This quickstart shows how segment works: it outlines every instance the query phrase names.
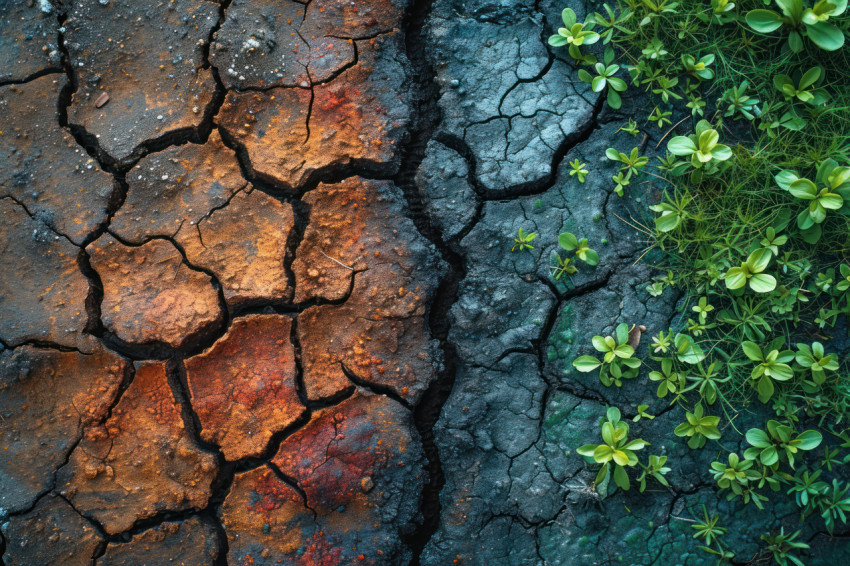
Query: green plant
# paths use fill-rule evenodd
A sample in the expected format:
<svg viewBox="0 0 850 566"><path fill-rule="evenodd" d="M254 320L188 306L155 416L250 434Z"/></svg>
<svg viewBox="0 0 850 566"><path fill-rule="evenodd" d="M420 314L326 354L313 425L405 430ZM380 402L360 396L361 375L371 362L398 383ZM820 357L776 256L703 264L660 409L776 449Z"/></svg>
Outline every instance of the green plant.
<svg viewBox="0 0 850 566"><path fill-rule="evenodd" d="M826 379L826 371L835 371L839 369L838 359L835 354L826 354L823 345L819 342L815 342L810 346L800 343L797 346L798 350L795 357L796 362L802 367L810 370L812 378L815 384L819 385L823 384Z"/></svg>
<svg viewBox="0 0 850 566"><path fill-rule="evenodd" d="M672 394L676 394L684 389L686 381L686 375L682 372L673 371L673 360L669 358L664 358L661 364L660 371L650 371L649 376L650 380L660 382L657 391L658 398L664 398L668 393Z"/></svg>
<svg viewBox="0 0 850 566"><path fill-rule="evenodd" d="M833 479L831 486L829 486L821 493L816 496L816 507L824 521L828 531L831 535L834 530L836 520L840 519L842 523L846 525L847 521L847 514L850 513L850 496L847 496L847 492L850 491L850 485L846 484L842 486L837 479Z"/></svg>
<svg viewBox="0 0 850 566"><path fill-rule="evenodd" d="M689 217L688 206L692 202L692 197L688 195L679 196L678 192L672 196L665 191L665 202L650 206L650 210L660 213L654 220L656 228L659 232L666 233L676 229L685 220Z"/></svg>
<svg viewBox="0 0 850 566"><path fill-rule="evenodd" d="M582 163L576 157L570 164L571 170L569 174L571 176L577 176L580 183L584 183L586 178L590 171L586 169L586 164Z"/></svg>
<svg viewBox="0 0 850 566"><path fill-rule="evenodd" d="M787 75L781 74L774 77L773 82L775 86L783 95L786 101L790 101L795 99L805 103L810 103L814 105L819 105L824 104L827 100L827 96L824 90L815 88L822 80L824 76L823 68L818 66L812 68L807 71L796 81Z"/></svg>
<svg viewBox="0 0 850 566"><path fill-rule="evenodd" d="M583 23L578 22L576 14L572 9L567 8L562 11L562 20L565 26L558 29L558 33L550 37L548 41L553 47L569 46L570 55L577 59L581 59L581 55L579 47L585 45L591 45L599 41L600 35L592 30L595 24L590 21Z"/></svg>
<svg viewBox="0 0 850 566"><path fill-rule="evenodd" d="M675 155L689 157L691 165L696 168L701 168L707 164L715 164L732 158L732 150L727 146L719 143L719 134L707 121L701 120L697 125L695 134L687 136L678 136L671 139L667 144L668 151Z"/></svg>
<svg viewBox="0 0 850 566"><path fill-rule="evenodd" d="M585 70L580 68L578 75L581 81L591 84L592 91L600 93L607 89L606 101L611 108L616 110L620 108L622 104L622 100L619 93L627 90L627 85L625 81L615 76L620 70L620 65L610 63L614 56L613 50L607 49L604 55L604 62L599 62L595 63L594 68L597 76L593 77Z"/></svg>
<svg viewBox="0 0 850 566"><path fill-rule="evenodd" d="M672 111L662 111L657 105L649 118L649 122L655 122L659 129L663 128L666 125L672 124L672 120L670 118L672 115Z"/></svg>
<svg viewBox="0 0 850 566"><path fill-rule="evenodd" d="M560 280L565 275L569 276L579 272L572 262L572 258L567 257L565 258L557 254L554 254L556 265L551 267L555 280Z"/></svg>
<svg viewBox="0 0 850 566"><path fill-rule="evenodd" d="M713 70L708 67L715 62L715 54L709 54L702 57L698 60L692 54L683 54L681 58L684 71L689 74L700 79L709 80L714 78L715 74Z"/></svg>
<svg viewBox="0 0 850 566"><path fill-rule="evenodd" d="M794 352L787 350L779 351L778 349L772 348L765 352L756 344L750 341L744 341L742 345L742 349L747 358L756 363L750 375L761 402L766 403L775 393L774 381L787 381L793 378L793 370L789 364L794 358Z"/></svg>
<svg viewBox="0 0 850 566"><path fill-rule="evenodd" d="M787 243L788 237L784 235L777 235L776 230L772 227L768 227L765 233L765 237L760 241L760 245L770 251L775 256L779 257L779 247Z"/></svg>
<svg viewBox="0 0 850 566"><path fill-rule="evenodd" d="M646 480L650 478L654 479L664 486L669 488L669 484L664 477L671 469L665 466L668 458L665 456L649 455L647 465L638 462L642 469L642 473L638 476L637 480L639 484L639 492L644 493L646 486Z"/></svg>
<svg viewBox="0 0 850 566"><path fill-rule="evenodd" d="M731 493L727 496L728 500L741 496L747 504L751 499L757 507L762 508L761 501L766 498L754 492L750 484L760 478L760 473L752 469L754 461L750 460L740 460L737 454L731 452L728 457L728 465L721 462L712 462L711 471L720 490L729 489Z"/></svg>
<svg viewBox="0 0 850 566"><path fill-rule="evenodd" d="M746 439L752 446L744 451L744 456L749 460L757 459L765 466L774 466L784 456L793 469L796 455L800 451L809 451L818 447L822 441L822 434L815 430L808 430L795 436L795 431L793 427L781 424L774 420L768 420L766 430L754 429L747 430Z"/></svg>
<svg viewBox="0 0 850 566"><path fill-rule="evenodd" d="M825 159L818 168L815 181L799 176L794 170L782 170L775 177L777 185L799 199L809 202L807 208L798 214L797 225L803 232L804 239L810 243L814 243L819 240L822 234L821 224L826 220L828 210L838 211L844 215L850 215L850 167L840 167L834 159Z"/></svg>
<svg viewBox="0 0 850 566"><path fill-rule="evenodd" d="M803 0L775 0L782 13L766 9L752 10L746 14L746 22L755 31L766 34L773 32L783 27L790 31L787 43L791 50L796 53L802 52L804 48L802 39L804 35L817 46L825 51L836 51L844 45L844 35L841 29L828 21L830 17L840 16L846 9L848 0L818 1L813 9L804 5Z"/></svg>
<svg viewBox="0 0 850 566"><path fill-rule="evenodd" d="M575 255L584 262L590 266L596 266L599 262L599 258L598 253L594 250L589 248L588 239L584 238L580 240L573 234L568 232L559 234L558 242L560 247L567 251L575 251Z"/></svg>
<svg viewBox="0 0 850 566"><path fill-rule="evenodd" d="M616 485L625 491L630 489L630 481L625 468L637 466L638 459L634 452L642 449L650 444L641 439L628 440L629 425L622 421L620 411L615 407L609 407L606 413L607 420L601 424L601 435L604 443L598 445L590 444L584 445L577 449L578 454L591 458L597 463L603 464L594 481L596 486L603 485L610 472Z"/></svg>
<svg viewBox="0 0 850 566"><path fill-rule="evenodd" d="M680 424L675 428L674 432L678 437L689 437L688 446L693 450L698 449L703 447L708 439L717 440L721 438L721 434L718 429L718 426L720 418L716 416L704 416L702 404L697 404L693 413L686 411L686 422Z"/></svg>
<svg viewBox="0 0 850 566"><path fill-rule="evenodd" d="M630 185L631 176L632 174L630 171L625 173L622 171L620 171L612 177L612 181L614 181L615 185L614 191L619 197L623 197L625 188Z"/></svg>
<svg viewBox="0 0 850 566"><path fill-rule="evenodd" d="M636 416L631 420L634 422L638 422L642 419L652 420L656 417L646 412L650 405L644 404L639 404L636 409Z"/></svg>
<svg viewBox="0 0 850 566"><path fill-rule="evenodd" d="M791 554L793 550L806 549L811 548L807 544L795 541L803 531L799 530L792 534L788 535L784 534L784 527L782 527L779 534L766 534L761 536L761 540L767 543L767 549L771 552L774 559L781 566L787 566L789 561L798 566L804 566L804 563L798 558Z"/></svg>
<svg viewBox="0 0 850 566"><path fill-rule="evenodd" d="M536 233L526 233L523 228L520 228L517 235L514 239L514 244L511 251L521 250L519 251L535 249L531 242L539 235Z"/></svg>
<svg viewBox="0 0 850 566"><path fill-rule="evenodd" d="M617 326L614 336L594 336L592 342L594 349L603 354L602 361L592 356L586 355L578 357L572 364L578 371L586 373L600 369L599 378L605 386L615 385L619 388L622 384L622 379L630 379L637 376L642 361L634 357L634 348L628 344L628 328L626 324L622 323Z"/></svg>
<svg viewBox="0 0 850 566"><path fill-rule="evenodd" d="M742 288L746 285L756 293L768 293L776 288L777 282L774 276L763 273L769 265L772 257L770 250L763 248L759 248L751 253L739 267L731 267L723 277L727 288L733 290Z"/></svg>
<svg viewBox="0 0 850 566"><path fill-rule="evenodd" d="M627 171L629 174L638 173L650 162L648 157L639 155L639 149L636 147L631 150L629 155L620 152L613 148L608 148L605 153L606 156L609 160L621 163L621 170Z"/></svg>
<svg viewBox="0 0 850 566"><path fill-rule="evenodd" d="M635 137L639 132L638 124L633 118L629 118L627 124L619 129Z"/></svg>
<svg viewBox="0 0 850 566"><path fill-rule="evenodd" d="M697 518L695 524L691 525L691 528L697 531L693 536L694 539L703 539L706 546L699 546L698 548L704 551L718 556L722 559L730 559L734 557L734 554L726 548L722 542L722 538L728 533L728 529L717 524L719 523L720 516L716 514L709 516L705 505L703 505L703 520ZM709 548L714 544L718 548Z"/></svg>
<svg viewBox="0 0 850 566"><path fill-rule="evenodd" d="M745 94L750 84L746 81L742 81L740 85L731 87L725 91L723 95L718 101L718 106L726 104L727 108L723 115L725 117L732 117L739 114L748 120L754 120L758 111L759 98Z"/></svg>

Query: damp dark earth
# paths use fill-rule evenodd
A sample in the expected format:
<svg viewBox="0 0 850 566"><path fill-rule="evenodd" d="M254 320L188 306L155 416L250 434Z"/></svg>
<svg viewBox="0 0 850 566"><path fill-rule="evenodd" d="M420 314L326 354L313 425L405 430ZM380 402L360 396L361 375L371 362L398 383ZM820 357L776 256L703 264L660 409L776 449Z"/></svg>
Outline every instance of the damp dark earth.
<svg viewBox="0 0 850 566"><path fill-rule="evenodd" d="M106 565L571 565L850 564L850 338L850 92L847 3L782 1L558 0L0 0L0 566Z"/></svg>

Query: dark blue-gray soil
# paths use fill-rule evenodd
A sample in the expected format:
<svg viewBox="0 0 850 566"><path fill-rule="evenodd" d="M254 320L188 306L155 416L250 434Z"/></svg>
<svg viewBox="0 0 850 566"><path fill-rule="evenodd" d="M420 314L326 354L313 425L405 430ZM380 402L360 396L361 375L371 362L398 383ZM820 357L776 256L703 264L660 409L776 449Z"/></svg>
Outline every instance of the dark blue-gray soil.
<svg viewBox="0 0 850 566"><path fill-rule="evenodd" d="M610 333L620 321L665 331L675 320L677 295L650 297L644 288L654 274L639 258L648 242L624 220L645 218L646 204L660 196L650 184L637 187L628 201L613 194L605 148L656 150L660 133L635 139L617 130L646 101L627 98L623 109L612 113L544 39L557 27L563 0L20 0L0 2L0 565L224 565L469 564L492 565L712 564L712 557L696 549L689 520L705 505L727 516L737 563L768 563L758 536L775 527L798 528L799 513L787 503L769 504L764 513L725 500L708 478L711 449L694 452L671 433L679 418L643 379L610 390L569 365L595 334ZM594 474L574 448L596 439L598 421L610 403L629 411L643 401L658 418L632 426L674 465L669 484L601 499L590 487ZM562 230L588 238L602 260L565 283L552 280L548 267ZM850 563L847 540L806 527L810 565ZM518 228L539 234L531 251L510 253ZM568 161L577 158L592 171L584 185L569 175ZM583 18L586 5L568 2Z"/></svg>

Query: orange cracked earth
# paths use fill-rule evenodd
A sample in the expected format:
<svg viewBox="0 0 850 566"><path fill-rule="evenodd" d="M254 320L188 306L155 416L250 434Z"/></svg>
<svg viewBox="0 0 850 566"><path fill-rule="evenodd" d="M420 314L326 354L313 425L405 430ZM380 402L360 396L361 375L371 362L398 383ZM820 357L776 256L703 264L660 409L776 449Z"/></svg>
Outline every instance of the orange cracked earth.
<svg viewBox="0 0 850 566"><path fill-rule="evenodd" d="M25 2L6 7L2 25L40 30L32 42L15 32L7 67L20 64L25 74L0 87L0 267L0 553L3 565L132 564L396 564L411 559L410 537L417 527L428 464L412 413L442 368L442 351L429 330L428 317L445 264L414 223L401 182L369 178L401 178L401 153L411 134L412 79L402 20L409 6L402 0L225 1L175 0L145 5L128 0L70 0L61 6Z"/></svg>

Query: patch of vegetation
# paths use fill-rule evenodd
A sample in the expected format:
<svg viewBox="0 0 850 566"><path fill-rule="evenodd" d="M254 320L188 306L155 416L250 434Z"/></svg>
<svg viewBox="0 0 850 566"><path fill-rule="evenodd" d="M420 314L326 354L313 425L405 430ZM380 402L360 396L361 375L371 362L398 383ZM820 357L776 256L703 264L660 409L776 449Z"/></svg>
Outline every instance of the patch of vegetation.
<svg viewBox="0 0 850 566"><path fill-rule="evenodd" d="M569 8L562 13L564 26L549 44L567 47L581 78L615 110L629 91L643 91L650 101L643 127L661 128L667 152L653 163L636 148L627 154L608 148L606 157L621 167L612 180L614 192L623 198L637 176L648 175L665 185L645 227L660 275L646 289L654 297L673 287L684 296L681 326L653 337L648 359L637 359L624 324L611 337L594 336L592 344L602 357L581 356L572 363L580 372L596 372L606 387L639 377L642 366L657 395L681 407L684 421L674 430L695 451L709 444L722 455L706 471L729 497L760 507L774 494L793 498L804 518L817 517L829 532L848 519L850 486L840 473L850 458L850 377L847 359L839 359L832 346L834 333L846 328L850 307L850 63L844 40L850 26L847 0L753 0L727 1L619 0L582 20ZM627 469L638 465L633 446L625 453L627 428L609 408L606 444L583 446L579 453L602 465L596 489L606 480L613 453L615 484L628 489ZM705 550L724 562L735 556L721 540L726 531L706 510L694 526ZM803 564L795 553L809 547L782 530L762 537L767 550L779 564ZM763 427L738 432L733 421L747 406L766 416ZM716 441L733 434L743 435L749 446L740 456ZM666 464L658 458L649 462L639 480L654 476ZM636 136L641 122L630 119L620 130Z"/></svg>

